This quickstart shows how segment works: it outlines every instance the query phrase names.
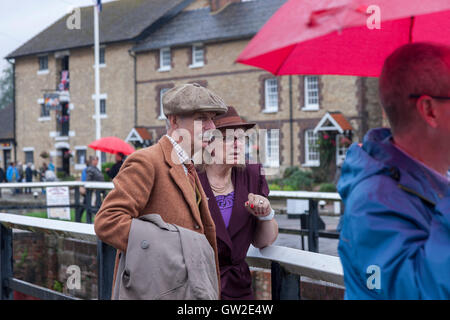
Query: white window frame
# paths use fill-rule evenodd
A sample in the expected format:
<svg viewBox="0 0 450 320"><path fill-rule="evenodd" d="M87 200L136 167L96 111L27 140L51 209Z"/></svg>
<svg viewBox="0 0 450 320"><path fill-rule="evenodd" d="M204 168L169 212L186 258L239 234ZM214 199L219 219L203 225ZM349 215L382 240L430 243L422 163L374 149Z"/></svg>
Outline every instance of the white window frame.
<svg viewBox="0 0 450 320"><path fill-rule="evenodd" d="M163 111L163 94L169 90L171 89L169 88L165 87L167 88L161 88L159 92L159 96L160 112L158 119L160 120L164 120L167 119Z"/></svg>
<svg viewBox="0 0 450 320"><path fill-rule="evenodd" d="M49 115L47 116L42 116L41 114L42 110L42 106L44 103L45 102L43 98L39 98L41 99L37 99L37 103L39 106L39 115L40 115L37 120L40 122L49 121L51 120L50 109L49 111Z"/></svg>
<svg viewBox="0 0 450 320"><path fill-rule="evenodd" d="M104 93L99 95L99 111L100 119L107 119L108 117L107 113L100 113L100 102L101 100L105 100L105 106L106 108L107 99L108 97L106 93ZM95 113L95 99L96 95L94 94L93 93L92 98L94 101L94 113L92 117L95 121L96 118ZM106 109L105 111L107 111Z"/></svg>
<svg viewBox="0 0 450 320"><path fill-rule="evenodd" d="M305 162L302 166L315 167L320 166L320 153L319 146L317 146L317 150L312 151L311 148L311 142L314 141L318 142L319 138L319 134L314 132L313 128L305 131L304 139L305 151L304 149L305 155ZM312 155L316 155L317 159L310 159L314 156Z"/></svg>
<svg viewBox="0 0 450 320"><path fill-rule="evenodd" d="M188 67L191 68L196 68L203 67L204 65L204 48L203 44L196 44L192 45L192 64ZM197 61L196 58L196 54L197 52L201 52L201 61Z"/></svg>
<svg viewBox="0 0 450 320"><path fill-rule="evenodd" d="M87 146L76 146L74 147L75 153L75 166L74 164L75 170L83 170L86 166L85 161L86 163L87 155ZM78 162L78 156L77 152L80 151L85 151L85 158L83 163Z"/></svg>
<svg viewBox="0 0 450 320"><path fill-rule="evenodd" d="M303 106L302 110L312 111L316 111L319 110L319 77L317 76L305 76L304 79L304 108ZM310 100L315 98L311 97L311 93L315 93L317 98L314 100L318 100L315 102L310 102L312 101ZM311 83L313 79L314 79L314 83ZM314 84L315 88L311 88Z"/></svg>
<svg viewBox="0 0 450 320"><path fill-rule="evenodd" d="M171 48L169 47L165 47L167 48L161 48L159 52L159 56L160 60L159 59L160 66L161 67L157 70L161 72L163 71L167 71L171 70L172 57L171 54ZM169 65L164 65L164 54L168 54L169 56Z"/></svg>
<svg viewBox="0 0 450 320"><path fill-rule="evenodd" d="M278 80L279 79L275 78L264 79L264 89L265 107L264 112L267 113L271 113L278 112L279 107L278 84ZM269 87L274 85L273 84L274 80L276 82L276 104L273 104L273 102L271 99L271 94L275 96L274 92L273 94L270 89L274 89Z"/></svg>
<svg viewBox="0 0 450 320"><path fill-rule="evenodd" d="M347 150L349 149L349 145L348 147L342 146L340 145L340 141L342 137L345 137L345 135L340 133L336 135L336 165L341 165L344 161L346 156Z"/></svg>
<svg viewBox="0 0 450 320"><path fill-rule="evenodd" d="M279 146L280 142L279 137L279 129L271 129L266 131L265 136L265 166L270 167L279 167L280 163L280 157L279 150L280 150Z"/></svg>
<svg viewBox="0 0 450 320"><path fill-rule="evenodd" d="M44 75L49 73L49 68L48 70L49 64L49 58L48 54L44 54L46 55L39 55L38 58L38 69L37 74L40 75ZM46 58L47 60L47 68L45 69L41 69L41 65L40 60L42 58Z"/></svg>
<svg viewBox="0 0 450 320"><path fill-rule="evenodd" d="M34 154L35 148L33 147L25 147L22 149L24 153L24 164L26 165L28 164L26 157L26 153L28 152L32 152L33 157L33 161L30 163L34 164Z"/></svg>

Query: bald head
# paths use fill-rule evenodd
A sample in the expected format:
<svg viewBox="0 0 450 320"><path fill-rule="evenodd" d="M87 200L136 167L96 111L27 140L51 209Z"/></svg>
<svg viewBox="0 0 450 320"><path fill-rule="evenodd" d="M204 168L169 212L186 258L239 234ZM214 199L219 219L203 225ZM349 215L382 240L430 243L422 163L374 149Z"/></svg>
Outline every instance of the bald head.
<svg viewBox="0 0 450 320"><path fill-rule="evenodd" d="M389 120L394 136L408 131L412 128L419 128L423 121L420 121L420 116L415 107L416 100L409 97L411 94L437 96L446 96L450 95L450 47L446 46L428 43L415 43L405 45L394 51L385 61L382 72L379 79L379 90L381 103Z"/></svg>

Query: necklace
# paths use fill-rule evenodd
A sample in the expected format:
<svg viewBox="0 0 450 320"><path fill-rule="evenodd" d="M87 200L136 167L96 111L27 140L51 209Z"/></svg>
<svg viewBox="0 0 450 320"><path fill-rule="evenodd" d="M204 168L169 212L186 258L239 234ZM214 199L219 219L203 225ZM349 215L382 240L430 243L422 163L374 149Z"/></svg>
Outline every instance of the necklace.
<svg viewBox="0 0 450 320"><path fill-rule="evenodd" d="M210 182L211 189L212 189L214 193L219 194L227 193L225 192L230 189L230 186L231 180L227 180L226 184L222 186L216 186L211 183Z"/></svg>
<svg viewBox="0 0 450 320"><path fill-rule="evenodd" d="M228 192L226 191L232 190L231 171L231 169L224 180L226 181L224 185L216 185L212 183L213 179L209 178L208 179L213 193L218 194L225 194ZM219 181L222 180L221 178Z"/></svg>

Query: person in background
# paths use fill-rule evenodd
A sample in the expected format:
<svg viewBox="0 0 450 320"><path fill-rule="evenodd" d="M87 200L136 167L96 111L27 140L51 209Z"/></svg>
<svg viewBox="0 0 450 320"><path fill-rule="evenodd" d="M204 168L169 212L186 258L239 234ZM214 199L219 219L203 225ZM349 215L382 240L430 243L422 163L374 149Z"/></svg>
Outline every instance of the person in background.
<svg viewBox="0 0 450 320"><path fill-rule="evenodd" d="M55 167L51 159L50 159L48 167L49 170L55 172Z"/></svg>
<svg viewBox="0 0 450 320"><path fill-rule="evenodd" d="M7 182L5 172L3 169L3 168L0 167L0 183L2 183ZM2 194L2 189L0 187L0 198Z"/></svg>
<svg viewBox="0 0 450 320"><path fill-rule="evenodd" d="M89 159L89 165L86 169L86 181L104 181L104 177L102 173L97 167L99 159L97 156L90 156Z"/></svg>
<svg viewBox="0 0 450 320"><path fill-rule="evenodd" d="M115 177L118 173L122 165L126 158L124 154L119 152L120 153L115 154L116 163L110 168L108 168L107 167L106 172L111 179L111 180L115 178Z"/></svg>
<svg viewBox="0 0 450 320"><path fill-rule="evenodd" d="M274 243L278 235L278 225L274 217L274 212L268 199L269 190L267 182L262 172L262 164L245 164L244 141L244 131L253 127L255 123L247 123L240 118L234 107L228 106L227 113L214 118L215 127L221 132L212 144L215 161L207 161L211 164L197 166L199 177L207 197L210 211L216 227L221 284L221 299L228 300L254 299L251 274L248 265L245 260L250 243L259 249Z"/></svg>
<svg viewBox="0 0 450 320"><path fill-rule="evenodd" d="M6 176L8 182L11 183L15 183L19 181L20 181L20 175L18 170L16 167L14 162L11 162L7 169ZM17 187L14 191L14 194L18 194L19 193L19 189Z"/></svg>
<svg viewBox="0 0 450 320"><path fill-rule="evenodd" d="M28 163L26 168L25 171L25 182L32 182L33 176L32 163ZM25 193L31 193L31 188L27 188L29 187L25 188Z"/></svg>

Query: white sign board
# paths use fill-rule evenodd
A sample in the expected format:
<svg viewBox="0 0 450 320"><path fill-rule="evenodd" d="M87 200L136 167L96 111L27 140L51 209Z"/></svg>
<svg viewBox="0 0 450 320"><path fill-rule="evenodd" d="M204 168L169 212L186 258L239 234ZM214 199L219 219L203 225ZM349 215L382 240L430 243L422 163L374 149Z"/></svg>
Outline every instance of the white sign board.
<svg viewBox="0 0 450 320"><path fill-rule="evenodd" d="M47 206L57 206L55 205L63 206L65 205L69 206L70 204L69 187L47 187L46 192ZM53 218L65 220L71 220L70 211L70 207L59 207L57 208L47 208L47 214L48 218Z"/></svg>
<svg viewBox="0 0 450 320"><path fill-rule="evenodd" d="M309 209L309 200L291 199L287 199L287 214L306 214L306 213Z"/></svg>

